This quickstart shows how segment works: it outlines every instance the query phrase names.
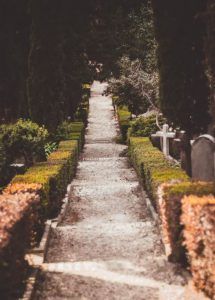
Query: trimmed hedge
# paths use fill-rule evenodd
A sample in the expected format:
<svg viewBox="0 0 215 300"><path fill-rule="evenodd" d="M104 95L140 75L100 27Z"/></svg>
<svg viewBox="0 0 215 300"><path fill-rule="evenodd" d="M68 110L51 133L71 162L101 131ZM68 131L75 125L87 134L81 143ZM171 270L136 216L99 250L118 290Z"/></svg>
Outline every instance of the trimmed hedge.
<svg viewBox="0 0 215 300"><path fill-rule="evenodd" d="M178 166L174 163L166 159L163 153L153 146L148 138L132 137L131 136L129 146L129 152L131 160L150 198L155 209L158 213L160 217L161 228L163 241L165 245L167 254L171 257L171 255L176 254L175 248L177 248L175 243L175 226L176 228L180 227L180 213L178 216L179 218L175 218L175 214L172 221L172 215L167 214L166 203L167 201L165 197L164 197L163 186L167 185L171 183L177 183L181 182L188 183L189 179L185 172ZM178 202L175 203L173 198L172 203L173 207Z"/></svg>
<svg viewBox="0 0 215 300"><path fill-rule="evenodd" d="M158 189L161 184L166 182L179 180L182 181L188 180L188 177L184 171L178 166L174 163L166 159L163 153L153 146L150 141L149 138L131 137L129 141L129 154L132 162L139 176L142 180L144 186L152 200L154 207L158 210L159 206L158 201Z"/></svg>
<svg viewBox="0 0 215 300"><path fill-rule="evenodd" d="M118 106L117 109L117 113L119 125L122 137L123 142L126 142L127 140L127 133L130 126L131 115L132 117L130 110L129 112L126 106Z"/></svg>
<svg viewBox="0 0 215 300"><path fill-rule="evenodd" d="M176 261L185 264L187 263L186 254L186 250L183 244L183 227L180 221L182 210L182 200L185 195L194 195L198 196L211 195L209 194L215 195L215 183L191 182L186 173L173 163L165 158L165 156L157 148L153 147L148 138L144 138L130 137L129 152L131 160L140 178L152 201L152 203L159 214L160 218L162 233L162 237L170 260Z"/></svg>
<svg viewBox="0 0 215 300"><path fill-rule="evenodd" d="M57 140L76 140L78 141L79 149L80 150L82 149L84 144L85 138L85 126L83 122L71 122L65 121L58 127L57 131L57 135L56 133Z"/></svg>
<svg viewBox="0 0 215 300"><path fill-rule="evenodd" d="M40 237L43 229L45 220L56 216L61 206L61 201L65 194L67 186L74 176L78 158L78 141L72 140L60 142L58 149L49 156L47 161L42 163L36 163L33 167L29 168L25 174L16 176L4 191L4 193L0 198L0 286L6 290L14 284L18 283L21 279L20 274L23 275L24 263L24 256L26 249L34 245ZM5 292L1 289L1 293ZM9 277L11 282L8 282Z"/></svg>
<svg viewBox="0 0 215 300"><path fill-rule="evenodd" d="M15 289L17 284L21 282L23 278L26 263L24 257L26 249L30 247L35 240L35 225L41 222L39 213L40 205L40 197L34 193L19 193L14 195L1 195L0 198L0 296L4 299L8 298L4 294L10 290Z"/></svg>
<svg viewBox="0 0 215 300"><path fill-rule="evenodd" d="M86 126L88 121L89 107L89 97L86 95L82 97L84 98L83 100L79 106L75 114L75 119L76 121L83 122L85 125Z"/></svg>
<svg viewBox="0 0 215 300"><path fill-rule="evenodd" d="M184 225L184 229L185 245L187 249L193 278L195 284L197 288L205 292L206 295L210 297L210 299L215 299L215 229L215 199L214 195L199 197L192 195L191 196L183 198L182 203L183 212L181 220Z"/></svg>
<svg viewBox="0 0 215 300"><path fill-rule="evenodd" d="M61 204L61 200L64 195L66 188L68 184L71 180L74 175L77 161L78 157L78 141L68 140L69 141L64 141L59 144L59 148L49 156L47 162L37 163L32 167L28 169L24 175L17 175L12 181L5 191L5 193L14 193L22 191L26 184L41 184L39 191L41 198L41 203L44 214L48 217L54 216L57 212Z"/></svg>
<svg viewBox="0 0 215 300"><path fill-rule="evenodd" d="M197 196L201 197L205 195L215 194L215 183L196 182L186 181L181 183L173 184L163 184L160 188L159 200L160 206L160 210L162 218L163 229L163 233L167 242L170 248L170 259L181 263L185 265L187 264L186 250L183 243L184 242L183 231L183 226L180 221L181 216L182 212L182 200L184 196L192 195L193 194Z"/></svg>

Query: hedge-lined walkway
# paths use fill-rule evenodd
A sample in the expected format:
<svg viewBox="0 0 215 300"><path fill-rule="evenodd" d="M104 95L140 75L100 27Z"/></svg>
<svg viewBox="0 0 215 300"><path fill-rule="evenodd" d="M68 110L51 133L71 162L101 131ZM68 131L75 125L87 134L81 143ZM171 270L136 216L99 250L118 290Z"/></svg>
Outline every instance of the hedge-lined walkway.
<svg viewBox="0 0 215 300"><path fill-rule="evenodd" d="M94 82L90 104L89 124L83 156L79 164L76 178L73 182L70 197L70 205L65 218L60 226L56 228L52 234L46 261L36 290L35 299L115 299L180 300L184 299L184 280L176 266L167 262L163 252L160 237L147 209L135 171L130 166L127 158L121 155L126 147L115 143L114 138L117 134L117 125L112 106L111 98L101 96L104 85Z"/></svg>

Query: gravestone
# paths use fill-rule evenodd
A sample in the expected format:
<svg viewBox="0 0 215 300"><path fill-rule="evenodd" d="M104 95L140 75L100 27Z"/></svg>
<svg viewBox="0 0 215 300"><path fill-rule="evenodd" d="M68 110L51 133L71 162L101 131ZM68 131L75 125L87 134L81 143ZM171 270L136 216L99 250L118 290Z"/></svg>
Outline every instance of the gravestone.
<svg viewBox="0 0 215 300"><path fill-rule="evenodd" d="M161 141L162 149L163 152L166 157L169 157L169 139L173 139L175 137L175 133L169 131L169 127L168 124L164 124L162 130L163 131L159 131L154 134L151 135L152 139L154 138L158 138L159 137Z"/></svg>
<svg viewBox="0 0 215 300"><path fill-rule="evenodd" d="M208 181L212 181L215 180L215 138L210 135L206 134L199 137L195 140L193 141L192 146L191 158L192 162L192 178L196 180Z"/></svg>

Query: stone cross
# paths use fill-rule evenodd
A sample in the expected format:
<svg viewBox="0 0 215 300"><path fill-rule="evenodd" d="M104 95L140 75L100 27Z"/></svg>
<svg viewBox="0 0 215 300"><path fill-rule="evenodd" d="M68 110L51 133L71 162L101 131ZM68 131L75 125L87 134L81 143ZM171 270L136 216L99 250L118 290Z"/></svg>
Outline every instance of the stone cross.
<svg viewBox="0 0 215 300"><path fill-rule="evenodd" d="M156 132L156 134L152 134L152 137L160 137L162 141L162 150L165 156L168 157L169 155L169 140L170 138L174 138L175 137L175 133L173 132L169 132L169 128L168 124L164 124L163 126L163 130L161 131Z"/></svg>
<svg viewBox="0 0 215 300"><path fill-rule="evenodd" d="M206 134L201 136L200 136L192 142L192 150L191 154L192 166L192 178L196 180L208 181L212 181L215 180L215 138L210 135Z"/></svg>

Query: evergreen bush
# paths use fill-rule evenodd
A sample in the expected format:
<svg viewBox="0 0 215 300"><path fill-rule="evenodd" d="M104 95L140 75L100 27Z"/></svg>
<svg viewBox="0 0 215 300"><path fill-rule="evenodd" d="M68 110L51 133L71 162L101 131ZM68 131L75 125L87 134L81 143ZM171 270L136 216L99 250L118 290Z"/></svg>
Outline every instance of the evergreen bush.
<svg viewBox="0 0 215 300"><path fill-rule="evenodd" d="M29 120L25 120L19 119L16 123L7 125L0 126L0 133L2 137L2 142L5 150L7 162L9 164L13 162L18 158L23 157L25 161L25 165L28 167L32 165L35 158L45 159L45 152L44 148L48 138L48 132L43 126L41 127L35 123Z"/></svg>

